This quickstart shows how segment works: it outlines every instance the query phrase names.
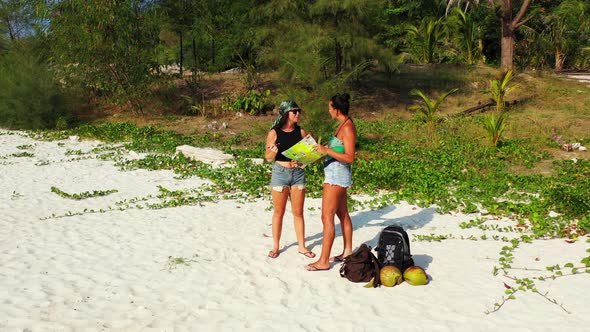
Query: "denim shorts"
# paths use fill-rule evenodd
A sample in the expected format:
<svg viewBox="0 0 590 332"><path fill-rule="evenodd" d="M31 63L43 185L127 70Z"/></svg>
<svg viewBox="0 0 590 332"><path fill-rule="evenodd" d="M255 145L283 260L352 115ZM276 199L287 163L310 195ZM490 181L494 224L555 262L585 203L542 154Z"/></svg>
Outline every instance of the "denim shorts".
<svg viewBox="0 0 590 332"><path fill-rule="evenodd" d="M277 163L273 164L270 187L275 191L282 192L284 187L291 187L295 186L302 190L305 189L306 181L305 173L303 169L298 167L291 168L285 167Z"/></svg>
<svg viewBox="0 0 590 332"><path fill-rule="evenodd" d="M352 174L351 165L335 160L325 166L324 171L325 177L324 184L337 185L346 188L350 187L352 184Z"/></svg>

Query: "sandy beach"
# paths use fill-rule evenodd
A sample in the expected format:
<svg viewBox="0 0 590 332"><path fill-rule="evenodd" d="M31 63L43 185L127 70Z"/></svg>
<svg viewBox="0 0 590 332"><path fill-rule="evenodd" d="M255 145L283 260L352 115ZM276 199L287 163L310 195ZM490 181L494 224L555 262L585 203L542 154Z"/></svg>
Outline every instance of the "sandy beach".
<svg viewBox="0 0 590 332"><path fill-rule="evenodd" d="M514 259L508 276L493 274L507 240L521 236L520 232L458 227L461 223L482 217L487 225L516 226L515 221L476 214L438 214L434 207L422 208L404 202L377 210L352 211L355 248L362 243L375 247L380 230L389 225L401 225L409 232L414 262L426 270L431 280L427 286L414 286L404 283L395 287L368 288L340 277L338 263L328 271L308 272L302 267L312 261L298 253L292 222L288 210L283 230L281 255L275 260L266 256L272 245L270 234L271 215L269 198L250 202L226 200L159 209L139 208L137 202L156 202L160 186L172 190L190 190L209 183L199 178L177 179L171 171L122 171L111 161L97 159L93 149L104 146L101 142L81 140L42 141L32 139L22 132L0 130L0 302L0 331L356 331L586 331L590 322L590 308L587 293L590 289L590 273L571 274L566 262L582 268L581 258L589 256L587 236L573 242L562 239L540 240L521 244L513 251ZM319 255L322 238L320 200L308 198L305 203L306 237L309 248ZM504 303L506 287L519 287L514 278L530 278L539 292L521 291ZM52 191L52 187L71 193L117 190L107 195L76 200L63 197ZM560 264L565 276L544 280L536 278L553 274L545 267ZM338 225L333 254L342 251L342 240ZM141 154L122 150L124 158L142 158ZM435 242L437 235L447 237Z"/></svg>

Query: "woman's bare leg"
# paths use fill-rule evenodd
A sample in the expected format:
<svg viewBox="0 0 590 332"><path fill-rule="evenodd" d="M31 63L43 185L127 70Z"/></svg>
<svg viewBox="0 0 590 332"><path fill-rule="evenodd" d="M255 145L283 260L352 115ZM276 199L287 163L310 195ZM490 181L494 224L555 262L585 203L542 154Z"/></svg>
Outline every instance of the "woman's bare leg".
<svg viewBox="0 0 590 332"><path fill-rule="evenodd" d="M309 251L305 244L305 226L303 213L305 197L305 189L301 189L294 185L291 189L291 204L294 221L294 226L297 240L298 244L298 251L301 253L305 253Z"/></svg>
<svg viewBox="0 0 590 332"><path fill-rule="evenodd" d="M343 244L344 246L342 254L340 256L342 259L352 253L352 240L353 230L351 218L348 211L347 204L348 204L347 189L340 193L339 204L336 213L340 221L343 238L344 243Z"/></svg>
<svg viewBox="0 0 590 332"><path fill-rule="evenodd" d="M274 206L272 220L272 225L273 247L272 252L276 252L278 257L278 255L280 244L280 240L282 231L283 217L285 212L286 206L290 191L287 187L283 187L282 192L279 192L274 189L271 190L272 197Z"/></svg>
<svg viewBox="0 0 590 332"><path fill-rule="evenodd" d="M346 189L337 185L324 184L322 200L322 214L323 234L322 249L320 257L317 262L310 264L312 266L318 269L326 269L330 267L330 262L329 262L331 250L335 235L335 229L334 218L339 205L339 200L342 196L342 192L346 192Z"/></svg>

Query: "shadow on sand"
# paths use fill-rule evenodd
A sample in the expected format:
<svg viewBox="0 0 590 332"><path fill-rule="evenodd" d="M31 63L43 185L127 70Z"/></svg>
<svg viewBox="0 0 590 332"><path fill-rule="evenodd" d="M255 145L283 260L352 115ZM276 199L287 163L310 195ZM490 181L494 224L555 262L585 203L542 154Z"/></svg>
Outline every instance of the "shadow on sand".
<svg viewBox="0 0 590 332"><path fill-rule="evenodd" d="M374 237L364 243L373 248L377 245L379 235L382 229L390 225L398 225L403 227L406 231L419 229L433 220L435 211L433 207L418 210L413 214L396 218L388 218L384 216L396 210L396 205L390 205L378 210L364 211L351 216L353 227L353 232L359 229L369 227L375 227ZM414 263L426 269L432 261L432 257L427 255L413 255ZM322 232L306 237L306 241L310 250L322 243ZM342 234L338 219L336 216L335 238L335 242L341 240ZM293 246L297 246L296 241L284 247L283 250ZM357 248L362 243L354 243L354 248Z"/></svg>

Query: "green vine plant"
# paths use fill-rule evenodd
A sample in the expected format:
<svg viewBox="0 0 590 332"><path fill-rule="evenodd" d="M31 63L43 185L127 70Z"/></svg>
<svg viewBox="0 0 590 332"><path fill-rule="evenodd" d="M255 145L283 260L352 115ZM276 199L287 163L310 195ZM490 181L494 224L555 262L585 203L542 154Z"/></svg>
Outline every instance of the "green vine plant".
<svg viewBox="0 0 590 332"><path fill-rule="evenodd" d="M34 157L34 154L29 152L24 151L19 153L14 153L9 156L13 157Z"/></svg>
<svg viewBox="0 0 590 332"><path fill-rule="evenodd" d="M115 189L98 191L88 191L80 193L71 194L63 191L55 186L51 186L51 192L55 193L61 197L75 200L79 200L96 197L106 196L110 194L118 192L119 191Z"/></svg>
<svg viewBox="0 0 590 332"><path fill-rule="evenodd" d="M498 266L494 266L492 272L495 277L500 275L514 281L515 285L510 285L504 281L504 294L500 301L496 302L491 310L486 310L484 314L490 314L499 311L508 301L515 300L518 292L524 292L529 291L540 296L549 302L556 305L562 310L567 313L571 313L565 306L549 296L549 292L543 292L539 290L537 283L549 280L590 272L590 248L585 250L589 255L580 260L581 265L576 266L574 263L569 262L562 265L558 264L548 266L544 269L537 269L525 267L513 267L514 257L514 251L518 248L521 243L532 243L533 239L534 241L542 238L533 234L521 234L519 238L508 239L507 237L500 238L496 236L489 237L484 234L478 238L473 235L466 237L458 237L452 234L439 235L434 233L427 235L413 235L413 241L417 241L438 242L450 239L473 240L499 240L510 243L510 245L503 246L499 254L498 262ZM482 218L459 224L461 228L477 227L481 229L492 229L483 227L483 220ZM515 271L526 271L529 273L536 273L540 275L530 277L518 277L510 273ZM502 227L493 230L511 232L510 228ZM551 274L545 275L541 273L547 271ZM590 238L585 241L590 243Z"/></svg>
<svg viewBox="0 0 590 332"><path fill-rule="evenodd" d="M499 302L494 303L493 309L485 312L487 315L500 310L508 301L517 299L515 293L530 291L540 296L549 302L558 306L565 312L569 314L572 313L561 303L557 302L557 300L548 296L549 292L540 292L534 280L540 281L553 280L557 278L575 275L582 273L590 273L590 255L580 260L581 266L576 266L572 263L566 263L562 266L571 270L564 273L559 264L545 267L552 274L548 275L541 275L529 278L520 278L510 274L508 271L513 271L520 270L541 272L546 270L526 268L528 267L512 267L514 257L513 253L521 242L531 243L533 238L524 236L519 239L515 239L511 240L512 246L503 246L500 252L499 262L500 268L494 266L493 273L494 276L498 275L501 270L503 272L503 276L514 281L516 285L509 285L504 282L505 294ZM590 254L590 248L585 251ZM585 241L590 243L590 238Z"/></svg>
<svg viewBox="0 0 590 332"><path fill-rule="evenodd" d="M111 211L123 211L131 209L161 209L182 206L201 205L205 202L216 202L222 199L226 200L231 199L235 200L239 203L251 201L253 198L242 192L225 193L219 194L213 185L204 185L199 188L195 188L183 190L171 190L158 185L159 193L156 195L147 195L143 197L136 197L115 202L113 206L98 209L86 208L80 211L75 212L69 211L61 215L53 214L47 217L40 218L41 220L54 219L76 216L95 213L105 213Z"/></svg>

